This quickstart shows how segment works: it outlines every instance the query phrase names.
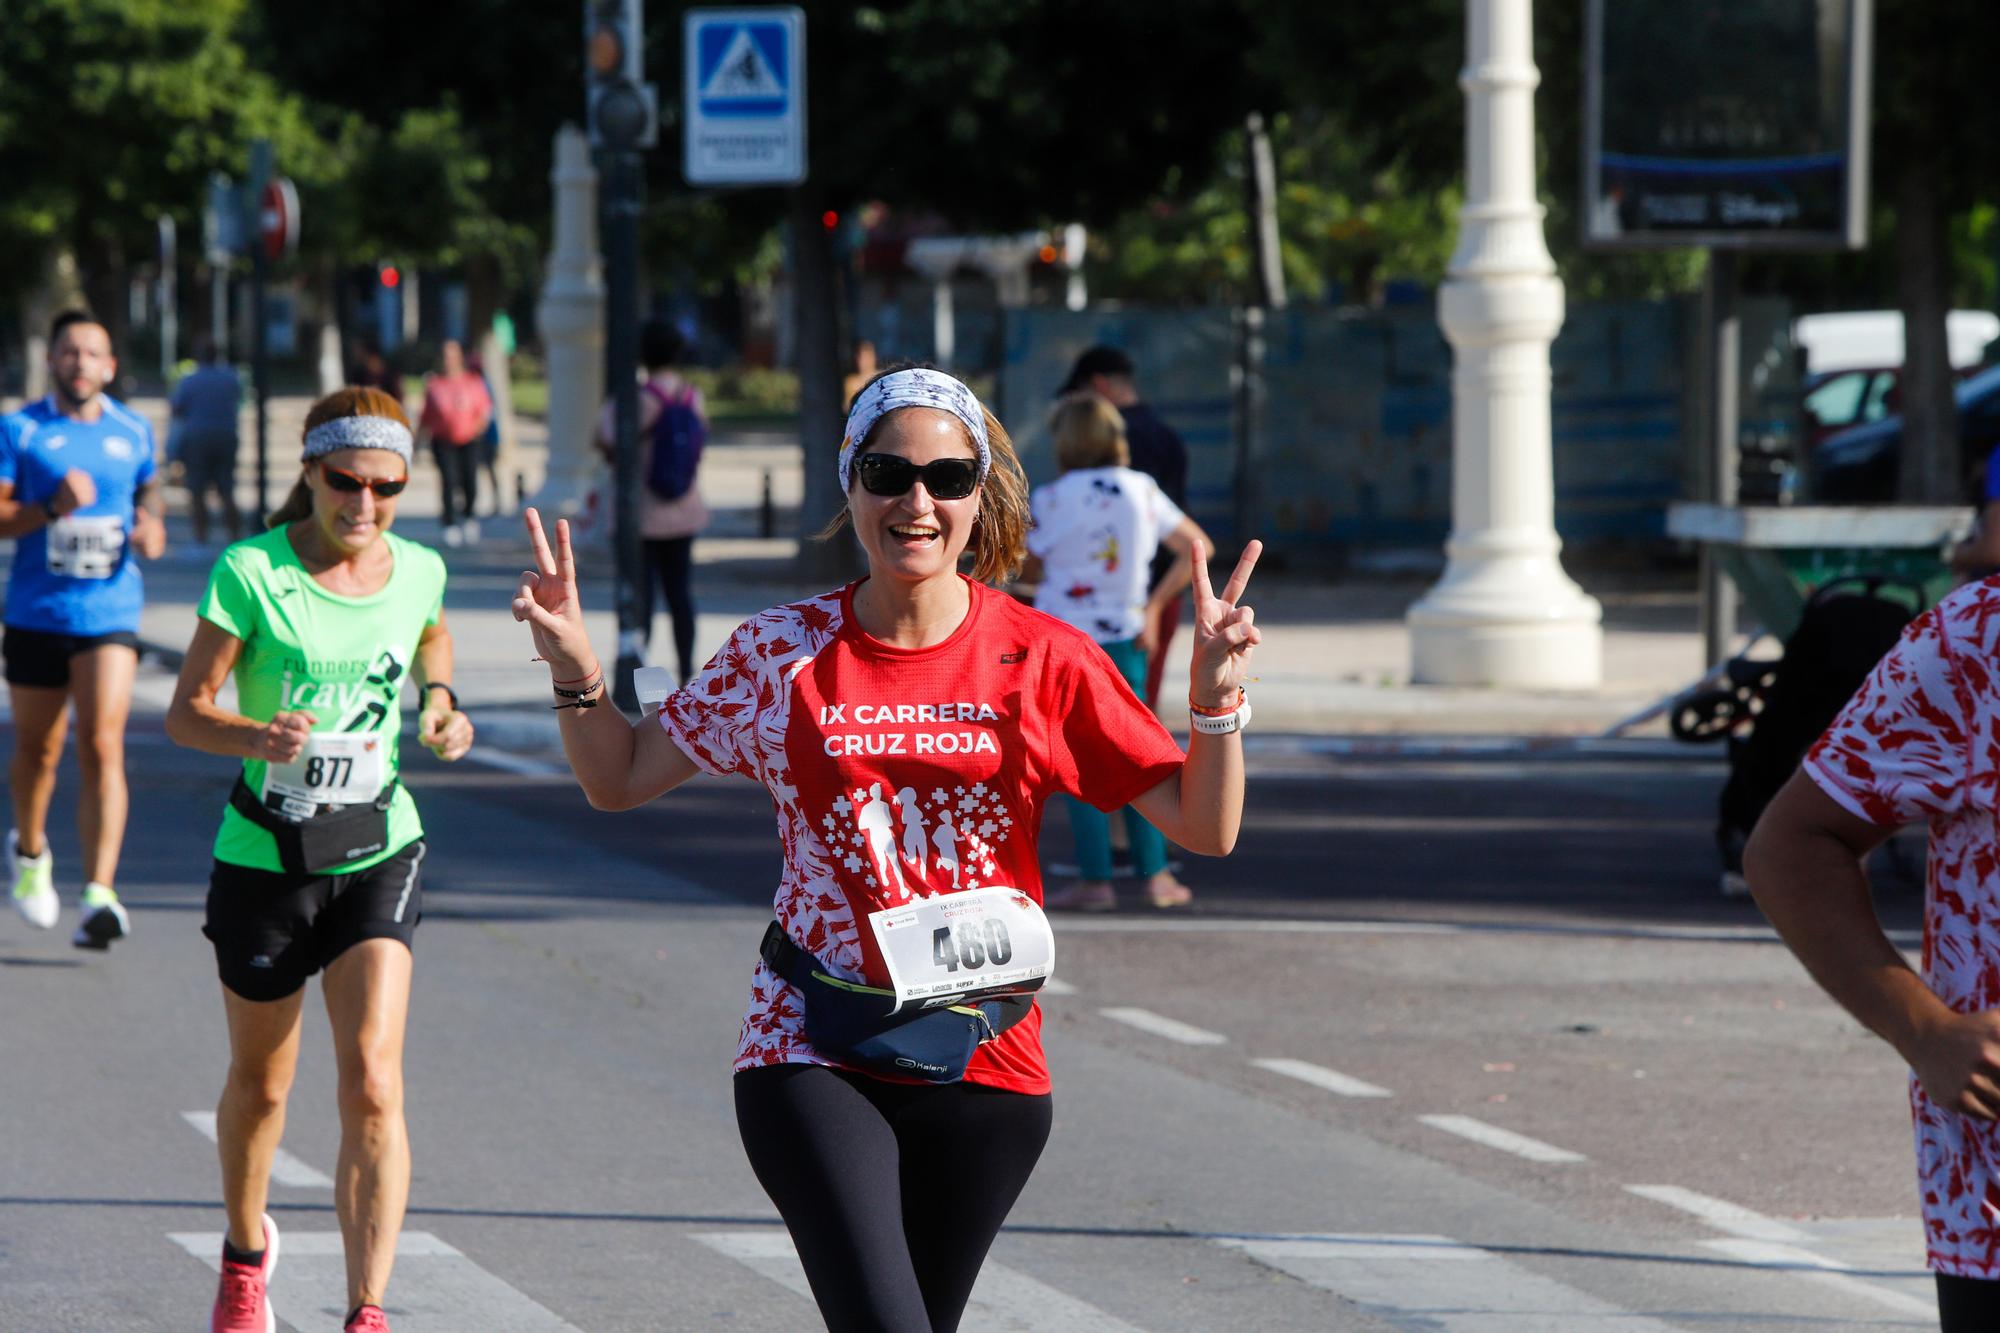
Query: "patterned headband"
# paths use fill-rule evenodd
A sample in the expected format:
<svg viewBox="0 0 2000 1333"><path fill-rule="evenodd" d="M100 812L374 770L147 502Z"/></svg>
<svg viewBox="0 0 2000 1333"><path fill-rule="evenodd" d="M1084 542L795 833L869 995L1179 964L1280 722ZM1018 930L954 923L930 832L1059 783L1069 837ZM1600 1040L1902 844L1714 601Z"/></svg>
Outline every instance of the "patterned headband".
<svg viewBox="0 0 2000 1333"><path fill-rule="evenodd" d="M910 407L927 407L951 413L966 426L978 457L980 481L984 480L991 468L990 447L983 408L976 396L963 382L943 372L922 368L912 368L891 373L875 381L859 395L850 413L837 465L842 493L849 491L853 459L863 440L880 419L892 411Z"/></svg>
<svg viewBox="0 0 2000 1333"><path fill-rule="evenodd" d="M352 448L382 449L395 453L408 463L413 457L413 438L410 430L399 422L380 416L343 416L324 422L305 433L302 461L308 461L336 451Z"/></svg>

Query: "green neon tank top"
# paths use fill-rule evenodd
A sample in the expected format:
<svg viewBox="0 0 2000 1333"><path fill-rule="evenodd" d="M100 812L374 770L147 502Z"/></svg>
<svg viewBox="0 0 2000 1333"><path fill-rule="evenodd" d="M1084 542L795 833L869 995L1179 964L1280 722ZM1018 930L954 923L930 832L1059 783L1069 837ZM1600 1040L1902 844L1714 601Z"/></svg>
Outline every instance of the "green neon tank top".
<svg viewBox="0 0 2000 1333"><path fill-rule="evenodd" d="M316 716L315 730L379 735L385 748L383 781L397 776L403 686L409 681L422 633L441 618L446 573L442 558L427 547L384 533L393 556L392 575L381 590L360 598L331 593L311 577L282 526L229 546L217 560L197 613L244 644L232 675L237 689L237 713L264 722L280 711L308 711ZM282 871L274 836L226 806L213 851L217 860L257 869ZM407 789L399 786L390 805L388 850L323 872L350 873L384 861L424 833L415 803ZM242 776L252 792L263 792L267 764L246 758Z"/></svg>

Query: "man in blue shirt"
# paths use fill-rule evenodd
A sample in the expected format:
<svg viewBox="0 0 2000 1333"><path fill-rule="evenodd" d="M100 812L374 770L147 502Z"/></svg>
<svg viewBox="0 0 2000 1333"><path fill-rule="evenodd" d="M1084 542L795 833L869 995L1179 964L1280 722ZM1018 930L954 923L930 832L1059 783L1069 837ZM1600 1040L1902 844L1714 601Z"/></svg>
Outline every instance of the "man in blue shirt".
<svg viewBox="0 0 2000 1333"><path fill-rule="evenodd" d="M15 736L10 782L15 827L8 835L15 907L33 926L51 929L60 915L45 829L70 709L74 705L82 783L77 814L86 881L75 945L102 950L131 929L113 886L129 806L122 751L135 675L143 582L133 555L158 558L166 543L156 490L153 433L147 423L103 392L117 371L107 328L88 315L72 311L56 317L49 338L50 395L0 420L0 536L15 539L15 556L6 595L0 657L4 657Z"/></svg>
<svg viewBox="0 0 2000 1333"><path fill-rule="evenodd" d="M241 537L241 519L234 495L235 462L238 450L238 415L243 391L236 371L220 359L214 339L203 335L194 342L198 368L175 386L170 402L177 446L172 452L181 462L189 497L195 545L207 546L210 522L207 495L212 489L217 495L230 543Z"/></svg>

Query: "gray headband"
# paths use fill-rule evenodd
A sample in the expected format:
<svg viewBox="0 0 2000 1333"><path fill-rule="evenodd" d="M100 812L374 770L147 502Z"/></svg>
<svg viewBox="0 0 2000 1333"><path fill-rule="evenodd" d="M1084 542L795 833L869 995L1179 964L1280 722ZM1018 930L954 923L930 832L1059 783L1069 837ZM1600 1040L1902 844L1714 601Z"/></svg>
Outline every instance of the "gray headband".
<svg viewBox="0 0 2000 1333"><path fill-rule="evenodd" d="M382 449L398 454L407 464L413 457L413 438L410 430L399 422L381 416L343 416L324 422L305 433L302 461L310 461L330 453L351 448Z"/></svg>
<svg viewBox="0 0 2000 1333"><path fill-rule="evenodd" d="M910 407L926 407L949 412L966 426L978 457L980 481L984 481L991 468L990 446L983 409L977 397L964 383L944 372L923 368L913 368L890 373L872 383L858 397L848 417L838 465L842 495L849 491L853 458L869 432L882 417L895 410Z"/></svg>

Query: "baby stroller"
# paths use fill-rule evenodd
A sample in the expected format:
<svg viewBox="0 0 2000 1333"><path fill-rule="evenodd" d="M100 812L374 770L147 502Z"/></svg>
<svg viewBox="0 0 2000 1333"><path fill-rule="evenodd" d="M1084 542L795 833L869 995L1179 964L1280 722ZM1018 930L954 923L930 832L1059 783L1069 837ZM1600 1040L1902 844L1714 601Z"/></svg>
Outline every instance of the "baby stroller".
<svg viewBox="0 0 2000 1333"><path fill-rule="evenodd" d="M1849 575L1827 581L1811 594L1778 659L1738 656L1724 664L1721 683L1697 688L1675 703L1669 727L1676 739L1698 743L1726 736L1730 772L1720 796L1715 836L1722 863L1721 888L1724 897L1745 896L1749 890L1742 873L1742 853L1760 815L1812 746L1928 602L1922 586L1910 580L1874 575Z"/></svg>

